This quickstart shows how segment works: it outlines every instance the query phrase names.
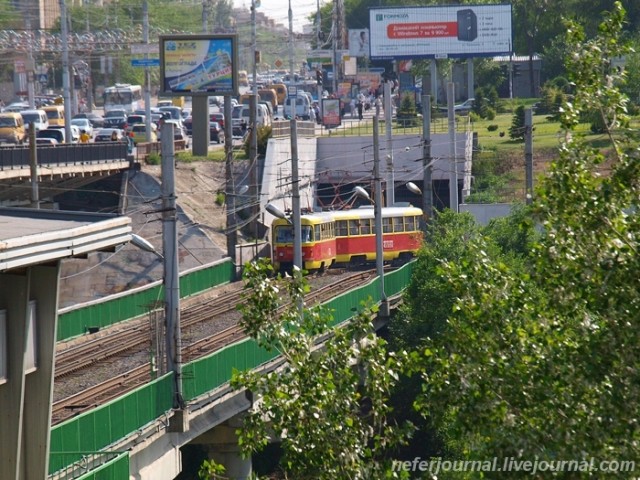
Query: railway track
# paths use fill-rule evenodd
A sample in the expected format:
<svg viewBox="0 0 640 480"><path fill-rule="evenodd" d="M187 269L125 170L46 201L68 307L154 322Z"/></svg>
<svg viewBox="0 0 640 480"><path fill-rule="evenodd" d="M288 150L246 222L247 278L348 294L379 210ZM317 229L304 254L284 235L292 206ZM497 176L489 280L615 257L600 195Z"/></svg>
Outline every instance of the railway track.
<svg viewBox="0 0 640 480"><path fill-rule="evenodd" d="M73 374L78 375L84 370L108 361L112 358L133 350L149 348L149 334L145 329L146 323L129 329L123 330L114 335L103 337L64 352L56 359L56 380L60 381ZM53 403L52 420L54 424L93 408L125 393L151 380L152 376L151 363L147 362L137 367ZM181 322L183 329L236 311L236 306L241 300L243 289L239 289L219 296L185 309L181 315ZM207 355L246 336L240 324L236 324L183 346L182 357L185 363ZM336 276L336 281L311 291L304 299L308 306L322 303L345 291L355 288L375 276L375 271L369 270L345 276Z"/></svg>

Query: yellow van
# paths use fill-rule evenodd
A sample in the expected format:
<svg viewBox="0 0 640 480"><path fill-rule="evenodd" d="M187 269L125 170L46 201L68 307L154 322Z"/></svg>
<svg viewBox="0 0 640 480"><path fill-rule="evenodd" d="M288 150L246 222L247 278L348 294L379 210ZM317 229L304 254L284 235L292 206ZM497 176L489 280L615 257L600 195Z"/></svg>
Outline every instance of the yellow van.
<svg viewBox="0 0 640 480"><path fill-rule="evenodd" d="M26 138L26 131L23 119L20 113L16 112L8 112L4 113L0 113L0 141L4 143L22 144Z"/></svg>
<svg viewBox="0 0 640 480"><path fill-rule="evenodd" d="M64 109L64 105L50 105L42 108L45 112L47 116L50 126L65 126Z"/></svg>
<svg viewBox="0 0 640 480"><path fill-rule="evenodd" d="M258 89L258 95L262 101L272 102L271 103L273 107L273 111L276 111L279 104L278 100L278 96L275 90L271 89Z"/></svg>
<svg viewBox="0 0 640 480"><path fill-rule="evenodd" d="M279 83L275 83L277 84L271 84L267 86L267 88L275 91L277 96L277 100L279 105L284 105L285 101L287 97L287 89L286 85Z"/></svg>

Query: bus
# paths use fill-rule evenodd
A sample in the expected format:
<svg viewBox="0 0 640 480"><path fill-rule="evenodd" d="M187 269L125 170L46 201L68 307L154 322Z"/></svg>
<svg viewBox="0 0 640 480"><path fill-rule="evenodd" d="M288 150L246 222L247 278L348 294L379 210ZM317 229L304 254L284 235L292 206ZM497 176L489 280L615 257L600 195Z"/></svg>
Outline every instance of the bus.
<svg viewBox="0 0 640 480"><path fill-rule="evenodd" d="M145 108L143 94L143 90L140 85L122 84L116 84L105 89L103 94L104 104L104 111L105 113L111 110L125 110L128 114Z"/></svg>

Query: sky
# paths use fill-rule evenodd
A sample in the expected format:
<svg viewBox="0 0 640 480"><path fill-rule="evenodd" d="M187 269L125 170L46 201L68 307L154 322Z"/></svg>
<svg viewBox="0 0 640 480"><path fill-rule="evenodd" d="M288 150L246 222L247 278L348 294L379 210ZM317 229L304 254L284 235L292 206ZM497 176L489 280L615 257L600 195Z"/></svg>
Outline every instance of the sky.
<svg viewBox="0 0 640 480"><path fill-rule="evenodd" d="M290 0L259 0L260 5L256 10L262 12L268 17L288 28L289 22L288 12ZM291 4L293 21L293 30L296 32L302 32L302 26L307 23L306 18L308 14L317 12L317 0L291 0ZM250 8L252 0L233 0L234 7L241 7ZM321 7L328 0L320 0Z"/></svg>

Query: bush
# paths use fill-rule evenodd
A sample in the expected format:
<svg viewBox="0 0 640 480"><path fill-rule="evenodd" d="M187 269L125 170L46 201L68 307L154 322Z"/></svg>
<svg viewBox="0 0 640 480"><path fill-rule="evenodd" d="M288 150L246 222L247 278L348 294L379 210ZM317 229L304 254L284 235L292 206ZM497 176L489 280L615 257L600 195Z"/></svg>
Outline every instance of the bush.
<svg viewBox="0 0 640 480"><path fill-rule="evenodd" d="M496 130L500 127L496 124L491 124L487 126L487 129L489 132L498 131Z"/></svg>
<svg viewBox="0 0 640 480"><path fill-rule="evenodd" d="M226 197L224 192L217 192L215 199L215 204L219 206L223 206L225 203Z"/></svg>
<svg viewBox="0 0 640 480"><path fill-rule="evenodd" d="M153 152L148 155L146 159L146 163L150 165L160 165L161 163L161 156L158 152Z"/></svg>
<svg viewBox="0 0 640 480"><path fill-rule="evenodd" d="M488 107L486 110L486 119L489 120L494 120L496 116L496 112L494 108Z"/></svg>
<svg viewBox="0 0 640 480"><path fill-rule="evenodd" d="M396 115L397 121L398 124L404 127L413 127L418 125L418 119L416 110L414 102L411 95L407 94L403 96L402 101Z"/></svg>
<svg viewBox="0 0 640 480"><path fill-rule="evenodd" d="M272 132L272 126L259 126L257 130L257 155L266 155L268 140L271 136ZM247 135L244 145L244 151L248 159L250 156L250 135Z"/></svg>

